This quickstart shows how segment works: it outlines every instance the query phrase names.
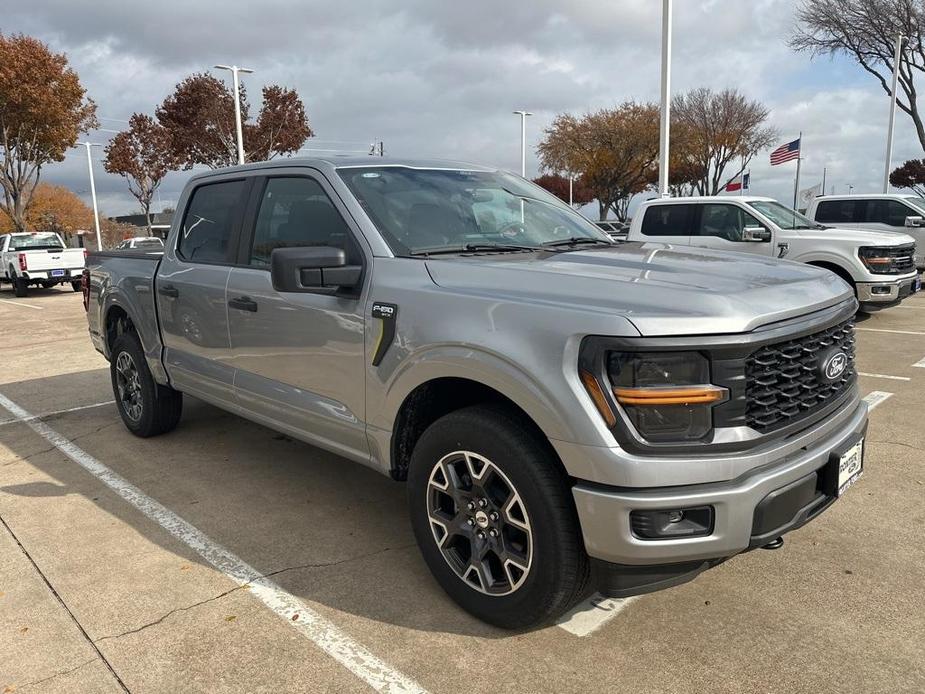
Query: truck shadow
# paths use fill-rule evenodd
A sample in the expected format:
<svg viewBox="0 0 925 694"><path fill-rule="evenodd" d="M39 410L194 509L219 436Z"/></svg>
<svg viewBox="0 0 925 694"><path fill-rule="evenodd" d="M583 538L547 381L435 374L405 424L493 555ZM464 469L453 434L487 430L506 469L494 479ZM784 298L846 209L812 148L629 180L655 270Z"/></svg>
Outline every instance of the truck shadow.
<svg viewBox="0 0 925 694"><path fill-rule="evenodd" d="M150 439L135 438L123 427L114 403L43 417L42 421L128 481L299 598L365 619L421 630L500 638L510 634L477 621L455 605L435 582L419 554L408 519L404 485L356 463L292 439L187 396L180 425L174 432ZM147 519L142 513L21 423L0 424L0 465L33 465L51 480L0 486L0 503L5 495L36 498L80 494L149 540L186 561L209 565L202 557ZM112 400L107 368L5 384L0 392L34 415L42 416L41 394L55 392L72 408ZM127 556L123 571L130 575L131 557ZM0 422L12 418L0 406Z"/></svg>

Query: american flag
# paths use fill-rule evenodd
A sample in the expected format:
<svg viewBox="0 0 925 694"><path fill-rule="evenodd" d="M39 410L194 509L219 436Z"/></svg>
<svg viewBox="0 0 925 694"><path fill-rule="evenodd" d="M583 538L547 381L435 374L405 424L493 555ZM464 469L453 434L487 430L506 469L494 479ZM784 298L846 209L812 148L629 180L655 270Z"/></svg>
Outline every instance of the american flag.
<svg viewBox="0 0 925 694"><path fill-rule="evenodd" d="M770 155L770 165L777 165L800 157L800 137L775 149Z"/></svg>

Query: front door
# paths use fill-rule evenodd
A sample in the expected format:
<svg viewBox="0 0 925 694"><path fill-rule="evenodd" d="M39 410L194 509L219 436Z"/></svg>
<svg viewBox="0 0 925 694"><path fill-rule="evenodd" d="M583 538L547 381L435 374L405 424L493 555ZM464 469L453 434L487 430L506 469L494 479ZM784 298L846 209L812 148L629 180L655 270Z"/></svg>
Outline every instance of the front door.
<svg viewBox="0 0 925 694"><path fill-rule="evenodd" d="M234 402L233 379L228 329L225 289L237 244L237 235L243 213L248 181L240 179L199 185L190 195L175 243L166 249L156 277L155 290L164 347L165 368L173 386L180 390L221 404Z"/></svg>
<svg viewBox="0 0 925 694"><path fill-rule="evenodd" d="M355 236L323 179L302 174L271 177L258 181L256 217L251 233L243 235L237 266L231 270L227 288L230 342L238 403L259 418L288 430L297 436L353 458L369 458L365 428L364 321L362 295L276 292L272 285L269 262L274 247L329 246L344 248L352 264L364 264L363 254Z"/></svg>
<svg viewBox="0 0 925 694"><path fill-rule="evenodd" d="M747 252L771 257L774 246L772 237L762 241L744 241L744 227L753 227L767 230L767 226L763 224L752 215L737 205L726 203L709 203L698 205L698 212L691 236L691 245L729 251Z"/></svg>

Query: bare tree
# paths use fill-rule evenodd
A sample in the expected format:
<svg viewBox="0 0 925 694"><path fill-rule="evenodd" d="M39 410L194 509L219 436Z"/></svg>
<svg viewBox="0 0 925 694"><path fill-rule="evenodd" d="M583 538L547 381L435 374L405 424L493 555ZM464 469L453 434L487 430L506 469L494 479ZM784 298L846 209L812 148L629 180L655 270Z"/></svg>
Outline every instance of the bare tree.
<svg viewBox="0 0 925 694"><path fill-rule="evenodd" d="M676 96L672 102L672 115L684 137L686 160L680 163L689 168L697 178L691 181L696 192L702 195L716 195L732 180L744 171L755 154L771 145L778 136L776 130L765 125L770 111L759 102L749 100L735 89L726 89L717 93L707 88L698 88ZM727 177L727 169L734 173Z"/></svg>
<svg viewBox="0 0 925 694"><path fill-rule="evenodd" d="M921 0L804 0L797 11L798 26L790 40L790 46L796 50L808 52L812 55L847 55L875 78L888 95L892 95L891 83L894 66L894 52L897 35L901 33L906 41L899 68L899 92L896 105L913 119L920 145L925 149L925 129L916 101L917 95L915 80L919 73L925 72L925 51L922 28L925 17L925 3Z"/></svg>

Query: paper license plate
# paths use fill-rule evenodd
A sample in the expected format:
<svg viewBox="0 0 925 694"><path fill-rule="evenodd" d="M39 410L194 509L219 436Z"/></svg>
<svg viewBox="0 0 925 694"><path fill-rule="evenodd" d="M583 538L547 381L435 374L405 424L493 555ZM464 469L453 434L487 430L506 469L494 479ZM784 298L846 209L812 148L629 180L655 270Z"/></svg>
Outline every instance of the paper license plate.
<svg viewBox="0 0 925 694"><path fill-rule="evenodd" d="M863 438L839 457L838 467L837 496L841 496L861 475L863 471Z"/></svg>

